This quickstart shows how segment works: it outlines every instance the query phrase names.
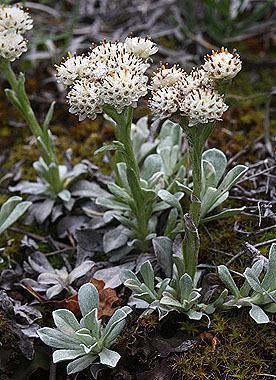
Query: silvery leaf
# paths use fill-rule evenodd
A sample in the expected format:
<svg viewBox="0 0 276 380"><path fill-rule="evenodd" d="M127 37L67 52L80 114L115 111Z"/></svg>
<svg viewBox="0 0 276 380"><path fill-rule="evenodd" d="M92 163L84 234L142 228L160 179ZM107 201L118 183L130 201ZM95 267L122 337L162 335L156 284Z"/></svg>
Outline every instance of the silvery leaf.
<svg viewBox="0 0 276 380"><path fill-rule="evenodd" d="M83 285L82 285L78 293L78 299L80 307L81 312L83 316L83 317L91 311L96 308L98 308L99 301L99 297L98 292L94 285L88 283Z"/></svg>
<svg viewBox="0 0 276 380"><path fill-rule="evenodd" d="M31 202L21 202L22 198L15 196L10 198L1 206L0 213L0 234L4 232L7 229L21 217L31 205Z"/></svg>
<svg viewBox="0 0 276 380"><path fill-rule="evenodd" d="M103 280L105 283L105 288L115 288L122 284L122 279L121 274L125 271L133 273L130 271L133 270L135 266L135 261L130 261L128 262L117 266L100 269L94 273L93 279L94 278L95 278L99 280Z"/></svg>
<svg viewBox="0 0 276 380"><path fill-rule="evenodd" d="M112 251L125 245L129 239L131 235L132 234L130 230L120 225L104 234L103 243L104 252L107 253Z"/></svg>
<svg viewBox="0 0 276 380"><path fill-rule="evenodd" d="M84 353L83 349L79 348L80 349L66 349L56 350L53 354L53 363L56 363L69 360L72 360L84 355Z"/></svg>
<svg viewBox="0 0 276 380"><path fill-rule="evenodd" d="M144 281L145 285L152 291L154 291L154 284L155 280L154 273L151 263L148 260L144 263L143 263L140 269L140 272Z"/></svg>
<svg viewBox="0 0 276 380"><path fill-rule="evenodd" d="M75 267L69 274L68 278L68 282L71 283L75 281L77 279L83 276L96 264L92 261L87 260L87 261L82 262L79 266Z"/></svg>
<svg viewBox="0 0 276 380"><path fill-rule="evenodd" d="M81 371L85 369L91 365L95 360L97 356L98 355L93 356L91 355L86 355L77 359L67 365L67 374L70 375Z"/></svg>
<svg viewBox="0 0 276 380"><path fill-rule="evenodd" d="M248 167L247 167L243 165L238 165L228 172L222 182L218 188L218 191L221 192L227 191L231 189L248 170Z"/></svg>
<svg viewBox="0 0 276 380"><path fill-rule="evenodd" d="M172 242L169 238L165 237L157 237L152 240L153 244L154 251L160 266L166 275L167 277L171 277L172 271Z"/></svg>
<svg viewBox="0 0 276 380"><path fill-rule="evenodd" d="M100 363L107 366L112 368L116 367L117 364L121 356L116 352L108 349L107 348L103 348L103 349L99 354L100 359Z"/></svg>
<svg viewBox="0 0 276 380"><path fill-rule="evenodd" d="M64 334L58 330L46 327L43 327L37 331L37 333L41 340L46 344L52 347L60 349L79 349L79 343L73 336L69 336Z"/></svg>
<svg viewBox="0 0 276 380"><path fill-rule="evenodd" d="M202 218L200 222L202 223L206 223L211 221L216 220L222 219L226 217L233 216L240 214L245 208L245 205L244 207L233 209L227 209L222 211L217 214L212 215Z"/></svg>
<svg viewBox="0 0 276 380"><path fill-rule="evenodd" d="M268 269L266 273L262 282L262 287L267 290L275 290L276 288L276 245L274 242L271 247L269 253L269 258Z"/></svg>
<svg viewBox="0 0 276 380"><path fill-rule="evenodd" d="M70 310L63 309L59 309L54 311L52 315L56 326L59 330L68 335L74 334L74 332L80 329L80 325L75 316Z"/></svg>
<svg viewBox="0 0 276 380"><path fill-rule="evenodd" d="M249 313L252 318L259 324L269 323L269 319L265 312L258 306L256 305L252 305L250 310Z"/></svg>
<svg viewBox="0 0 276 380"><path fill-rule="evenodd" d="M207 150L203 153L202 158L202 159L207 161L210 162L215 170L215 181L213 185L210 185L215 187L217 186L225 171L227 166L227 159L224 153L221 151L215 148Z"/></svg>
<svg viewBox="0 0 276 380"><path fill-rule="evenodd" d="M238 288L235 283L227 267L223 265L220 265L218 268L218 273L220 278L225 285L232 293L236 298L238 298L240 297L240 293Z"/></svg>

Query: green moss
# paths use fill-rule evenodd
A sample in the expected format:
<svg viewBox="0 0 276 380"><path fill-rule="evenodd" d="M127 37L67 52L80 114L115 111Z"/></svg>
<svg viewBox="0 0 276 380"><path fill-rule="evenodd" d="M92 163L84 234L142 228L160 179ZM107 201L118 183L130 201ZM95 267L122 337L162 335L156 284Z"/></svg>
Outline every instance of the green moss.
<svg viewBox="0 0 276 380"><path fill-rule="evenodd" d="M215 314L212 318L212 324L209 332L216 340L217 343L214 348L211 341L203 341L190 351L185 354L173 359L172 366L174 375L174 379L194 379L198 380L213 379L219 380L223 379L258 380L262 379L260 373L270 373L269 365L276 352L275 345L275 331L272 331L270 326L266 325L258 325L247 315L245 310L237 312L221 314Z"/></svg>

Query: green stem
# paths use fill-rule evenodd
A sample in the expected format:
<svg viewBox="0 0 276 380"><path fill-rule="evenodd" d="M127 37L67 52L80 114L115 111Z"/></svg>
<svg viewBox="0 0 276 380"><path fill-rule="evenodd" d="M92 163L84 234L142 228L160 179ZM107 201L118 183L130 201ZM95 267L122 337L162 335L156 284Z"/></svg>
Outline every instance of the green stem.
<svg viewBox="0 0 276 380"><path fill-rule="evenodd" d="M138 240L142 242L146 248L145 239L148 234L148 225L152 212L151 213L152 206L146 202L144 192L140 183L140 170L133 149L131 139L131 128L133 116L133 108L129 107L119 114L111 107L105 107L105 112L117 123L115 131L117 140L121 142L124 146L124 152L120 155L119 159L121 159L125 162L127 169L128 180L132 197L135 203L132 207L132 210L135 216L137 223L136 231Z"/></svg>
<svg viewBox="0 0 276 380"><path fill-rule="evenodd" d="M186 272L194 279L198 263L198 257L200 246L200 238L198 232L198 227L200 223L201 213L201 202L202 180L202 155L206 141L213 131L216 126L212 123L190 127L187 125L186 120L182 120L180 124L186 134L188 141L188 147L192 166L193 188L189 210L189 214L184 217L186 235L183 244L183 257Z"/></svg>
<svg viewBox="0 0 276 380"><path fill-rule="evenodd" d="M12 89L16 94L21 106L20 110L23 116L31 131L36 138L43 137L43 133L41 128L36 118L32 109L28 98L25 91L25 88L20 90L20 84L21 84L19 80L16 76L11 66L10 61L4 61L4 63L1 67Z"/></svg>
<svg viewBox="0 0 276 380"><path fill-rule="evenodd" d="M0 60L0 68L10 85L11 90L6 90L10 96L9 98L17 109L20 111L23 117L31 132L35 136L40 151L43 159L47 166L53 163L57 165L57 159L54 150L51 138L50 138L48 129L44 130L40 127L32 108L28 97L25 88L25 79L22 73L17 77L12 68L10 61L6 60ZM55 183L53 187L57 189L62 189L63 185L58 173L55 179Z"/></svg>

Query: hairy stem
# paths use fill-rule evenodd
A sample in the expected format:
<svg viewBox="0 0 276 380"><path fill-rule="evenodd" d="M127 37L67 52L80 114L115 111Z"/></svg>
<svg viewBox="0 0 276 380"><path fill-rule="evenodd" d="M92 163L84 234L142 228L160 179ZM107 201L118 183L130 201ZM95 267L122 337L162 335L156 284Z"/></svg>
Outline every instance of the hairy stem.
<svg viewBox="0 0 276 380"><path fill-rule="evenodd" d="M145 239L148 234L148 225L152 212L152 206L145 202L145 195L140 183L140 170L133 149L131 141L131 128L133 117L133 108L129 107L119 115L112 107L105 107L105 111L116 123L116 137L124 146L124 151L120 155L119 159L121 159L125 162L127 169L128 180L132 197L135 204L131 206L137 222L136 233L137 231L137 238L144 243L144 249L146 246Z"/></svg>

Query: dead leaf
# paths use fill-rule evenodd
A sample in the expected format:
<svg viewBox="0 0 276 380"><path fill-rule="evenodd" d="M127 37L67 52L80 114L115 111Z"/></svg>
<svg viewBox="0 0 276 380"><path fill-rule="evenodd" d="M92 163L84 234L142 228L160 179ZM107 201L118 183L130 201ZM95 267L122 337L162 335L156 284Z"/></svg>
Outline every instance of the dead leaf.
<svg viewBox="0 0 276 380"><path fill-rule="evenodd" d="M109 317L113 315L115 311L117 306L121 304L121 299L117 295L116 291L111 288L104 288L105 284L103 280L92 279L90 282L96 287L99 293L99 303L98 314L99 318L105 317ZM42 296L31 287L30 286L21 284L21 286L25 289L37 300L52 311L57 309L64 308L69 310L73 312L76 316L80 316L80 308L78 302L77 295L72 296L61 300L48 300Z"/></svg>
<svg viewBox="0 0 276 380"><path fill-rule="evenodd" d="M203 332L205 333L201 333L199 337L200 339L201 340L209 344L211 344L213 352L214 351L215 351L217 345L221 343L220 342L218 338L210 332Z"/></svg>
<svg viewBox="0 0 276 380"><path fill-rule="evenodd" d="M92 279L90 282L96 287L99 293L99 308L98 312L99 318L108 316L109 317L113 315L117 306L121 304L121 299L117 297L117 294L115 290L111 288L104 288L105 284L106 283L102 280Z"/></svg>

